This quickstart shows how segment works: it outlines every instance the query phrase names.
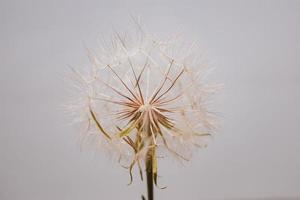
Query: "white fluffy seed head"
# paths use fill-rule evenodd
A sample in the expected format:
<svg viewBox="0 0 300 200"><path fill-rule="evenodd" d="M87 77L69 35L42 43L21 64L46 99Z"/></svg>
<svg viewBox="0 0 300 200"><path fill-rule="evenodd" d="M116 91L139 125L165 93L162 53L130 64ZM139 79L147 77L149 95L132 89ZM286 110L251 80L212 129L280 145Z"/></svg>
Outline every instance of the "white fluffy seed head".
<svg viewBox="0 0 300 200"><path fill-rule="evenodd" d="M205 138L213 133L216 127L214 120L214 114L208 110L208 102L210 95L216 91L217 86L204 84L203 79L208 66L203 65L197 54L194 43L189 45L179 42L177 37L172 38L162 41L148 34L138 26L134 33L124 34L115 33L109 43L105 42L97 49L89 52L91 66L87 73L74 70L77 78L74 84L77 96L70 107L74 117L83 123L85 128L84 134L86 139L91 138L96 138L104 145L118 154L121 162L128 160L133 164L145 159L146 153L150 148L155 148L158 155L167 154L186 160L190 158L192 150L196 147L205 147Z"/></svg>

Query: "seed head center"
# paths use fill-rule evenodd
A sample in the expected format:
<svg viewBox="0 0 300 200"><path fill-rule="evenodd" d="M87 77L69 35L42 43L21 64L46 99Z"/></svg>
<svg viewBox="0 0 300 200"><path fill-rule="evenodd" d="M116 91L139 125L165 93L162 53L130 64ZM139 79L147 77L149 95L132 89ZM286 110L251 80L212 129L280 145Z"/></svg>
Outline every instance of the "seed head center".
<svg viewBox="0 0 300 200"><path fill-rule="evenodd" d="M140 112L146 112L151 110L152 109L152 105L148 103L141 105L139 109Z"/></svg>

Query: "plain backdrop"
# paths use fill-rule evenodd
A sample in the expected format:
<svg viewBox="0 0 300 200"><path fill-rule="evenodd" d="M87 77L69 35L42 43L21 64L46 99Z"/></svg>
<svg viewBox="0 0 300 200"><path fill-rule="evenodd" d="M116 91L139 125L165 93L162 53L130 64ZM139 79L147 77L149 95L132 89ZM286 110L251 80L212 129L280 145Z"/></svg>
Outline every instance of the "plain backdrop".
<svg viewBox="0 0 300 200"><path fill-rule="evenodd" d="M183 165L168 159L160 161L159 165L161 185L167 185L168 189L155 191L158 200L179 200L267 199L300 199L300 94L299 90L300 78L300 1L211 1L169 0L137 1L71 0L0 0L0 200L112 200L123 199L138 200L145 191L145 184L136 179L132 186L127 186L129 178L126 170L121 167L100 151L80 149L77 130L67 124L64 113L60 108L68 99L64 76L68 65L79 66L87 66L88 62L85 47L95 48L98 36L108 34L114 28L126 28L131 19L130 15L139 15L150 32L160 34L179 32L187 39L195 39L199 41L205 57L215 69L210 78L214 82L223 83L225 88L216 98L216 108L219 112L221 128L210 143L208 148L197 153L192 161Z"/></svg>

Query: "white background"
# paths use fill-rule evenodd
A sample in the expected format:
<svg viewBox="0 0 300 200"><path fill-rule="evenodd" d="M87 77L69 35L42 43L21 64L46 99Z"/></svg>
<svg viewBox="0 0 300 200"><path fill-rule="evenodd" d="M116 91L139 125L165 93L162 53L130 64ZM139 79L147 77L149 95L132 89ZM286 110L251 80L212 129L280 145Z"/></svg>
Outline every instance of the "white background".
<svg viewBox="0 0 300 200"><path fill-rule="evenodd" d="M198 152L193 161L183 166L173 161L163 160L159 163L161 178L158 180L169 188L155 192L158 200L239 199L277 199L300 198L300 121L300 58L300 1L173 1L108 1L26 0L0 0L0 200L93 200L140 199L140 194L145 192L145 186L137 178L132 186L127 187L128 172L112 161L100 151L88 150L80 151L77 131L66 125L67 121L60 106L68 100L66 86L63 80L67 65L84 66L88 65L85 47L96 48L95 42L99 35L111 33L112 27L126 27L130 22L130 15L140 15L143 22L151 32L161 34L180 31L185 38L199 40L205 55L212 67L217 67L210 79L225 85L225 89L217 97L217 108L220 113L221 129L207 149Z"/></svg>

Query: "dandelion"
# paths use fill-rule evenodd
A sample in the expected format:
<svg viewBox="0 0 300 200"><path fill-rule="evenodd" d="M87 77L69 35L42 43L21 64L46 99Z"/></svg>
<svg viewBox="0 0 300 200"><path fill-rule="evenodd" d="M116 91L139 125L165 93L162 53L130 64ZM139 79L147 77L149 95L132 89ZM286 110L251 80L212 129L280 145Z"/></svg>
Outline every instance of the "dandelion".
<svg viewBox="0 0 300 200"><path fill-rule="evenodd" d="M76 75L74 85L76 89L76 100L70 106L74 115L80 122L85 124L86 129L84 132L85 138L97 137L101 144L112 150L118 157L118 161L129 170L131 184L133 178L132 174L133 168L137 165L142 181L144 168L146 173L148 194L148 200L153 200L153 184L157 185L158 164L158 157L169 155L180 160L189 160L195 148L206 146L206 139L215 131L214 114L208 110L208 103L211 95L216 90L216 86L203 84L203 80L207 70L205 65L199 61L199 57L195 52L195 44L187 45L178 41L178 36L171 37L163 41L150 34L145 33L144 29L138 24L134 32L129 34L114 33L109 43L102 42L99 49L93 51L88 50L90 60L92 65L86 74L73 69Z"/></svg>

